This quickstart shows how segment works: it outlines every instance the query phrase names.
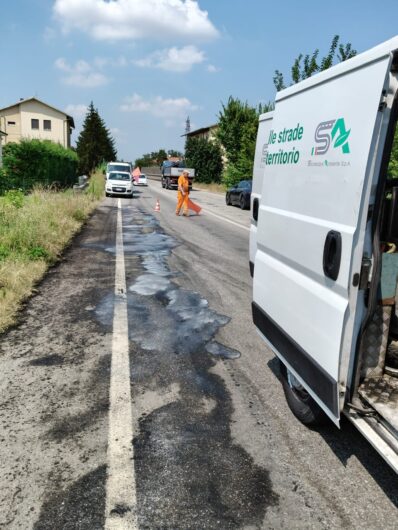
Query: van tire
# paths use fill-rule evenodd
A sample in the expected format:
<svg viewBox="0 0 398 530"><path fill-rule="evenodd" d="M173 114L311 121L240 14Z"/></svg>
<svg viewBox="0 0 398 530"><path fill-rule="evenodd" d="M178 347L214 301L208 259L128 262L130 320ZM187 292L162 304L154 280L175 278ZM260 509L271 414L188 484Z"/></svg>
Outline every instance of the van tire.
<svg viewBox="0 0 398 530"><path fill-rule="evenodd" d="M245 199L243 195L241 195L240 198L239 204L241 209L243 210L246 209L246 203Z"/></svg>
<svg viewBox="0 0 398 530"><path fill-rule="evenodd" d="M325 422L326 416L319 406L304 388L296 388L291 382L291 374L283 363L280 361L280 371L282 379L282 384L286 399L290 409L296 417L298 419L304 424L308 426L314 426L323 424Z"/></svg>

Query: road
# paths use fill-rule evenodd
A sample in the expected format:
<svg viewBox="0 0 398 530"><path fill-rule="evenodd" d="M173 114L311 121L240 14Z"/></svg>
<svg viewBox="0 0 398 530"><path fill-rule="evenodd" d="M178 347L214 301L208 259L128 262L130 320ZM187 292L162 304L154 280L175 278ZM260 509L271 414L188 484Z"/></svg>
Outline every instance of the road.
<svg viewBox="0 0 398 530"><path fill-rule="evenodd" d="M24 309L18 325L1 338L1 425L0 528L41 530L122 528L163 529L397 528L398 485L396 475L347 421L340 432L330 424L318 430L309 430L296 421L288 409L278 377L278 364L255 331L251 319L251 280L248 267L249 212L225 205L223 196L195 190L191 198L204 207L202 216L175 217L175 192L162 190L158 182L150 182L149 188L141 188L133 200L106 198L68 249L59 265L52 268ZM161 212L153 212L157 198Z"/></svg>

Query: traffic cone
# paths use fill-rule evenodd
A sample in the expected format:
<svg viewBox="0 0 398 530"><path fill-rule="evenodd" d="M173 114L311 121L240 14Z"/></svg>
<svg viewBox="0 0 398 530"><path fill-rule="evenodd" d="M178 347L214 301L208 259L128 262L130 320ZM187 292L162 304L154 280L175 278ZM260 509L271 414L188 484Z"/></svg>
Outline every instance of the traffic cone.
<svg viewBox="0 0 398 530"><path fill-rule="evenodd" d="M155 208L154 209L155 212L160 212L160 204L159 199L157 199Z"/></svg>

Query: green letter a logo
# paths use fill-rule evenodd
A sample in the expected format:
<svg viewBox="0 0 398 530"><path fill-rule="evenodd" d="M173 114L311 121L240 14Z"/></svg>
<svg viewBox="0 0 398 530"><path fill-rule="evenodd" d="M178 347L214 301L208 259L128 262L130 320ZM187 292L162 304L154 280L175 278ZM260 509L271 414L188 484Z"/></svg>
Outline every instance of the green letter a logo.
<svg viewBox="0 0 398 530"><path fill-rule="evenodd" d="M339 118L335 123L333 128L331 132L332 140L338 134L334 144L334 148L341 146L344 154L350 153L350 150L348 141L348 137L350 133L351 129L347 131L345 125L344 118Z"/></svg>

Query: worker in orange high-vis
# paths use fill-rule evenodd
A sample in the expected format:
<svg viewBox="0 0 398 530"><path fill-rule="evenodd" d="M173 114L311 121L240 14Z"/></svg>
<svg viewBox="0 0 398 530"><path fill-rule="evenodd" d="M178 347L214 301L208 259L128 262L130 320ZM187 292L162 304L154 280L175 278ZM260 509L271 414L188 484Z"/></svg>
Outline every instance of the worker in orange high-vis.
<svg viewBox="0 0 398 530"><path fill-rule="evenodd" d="M177 200L176 215L179 215L182 207L183 209L183 215L188 216L189 185L189 178L188 180L189 172L187 171L183 171L178 180L178 187Z"/></svg>

